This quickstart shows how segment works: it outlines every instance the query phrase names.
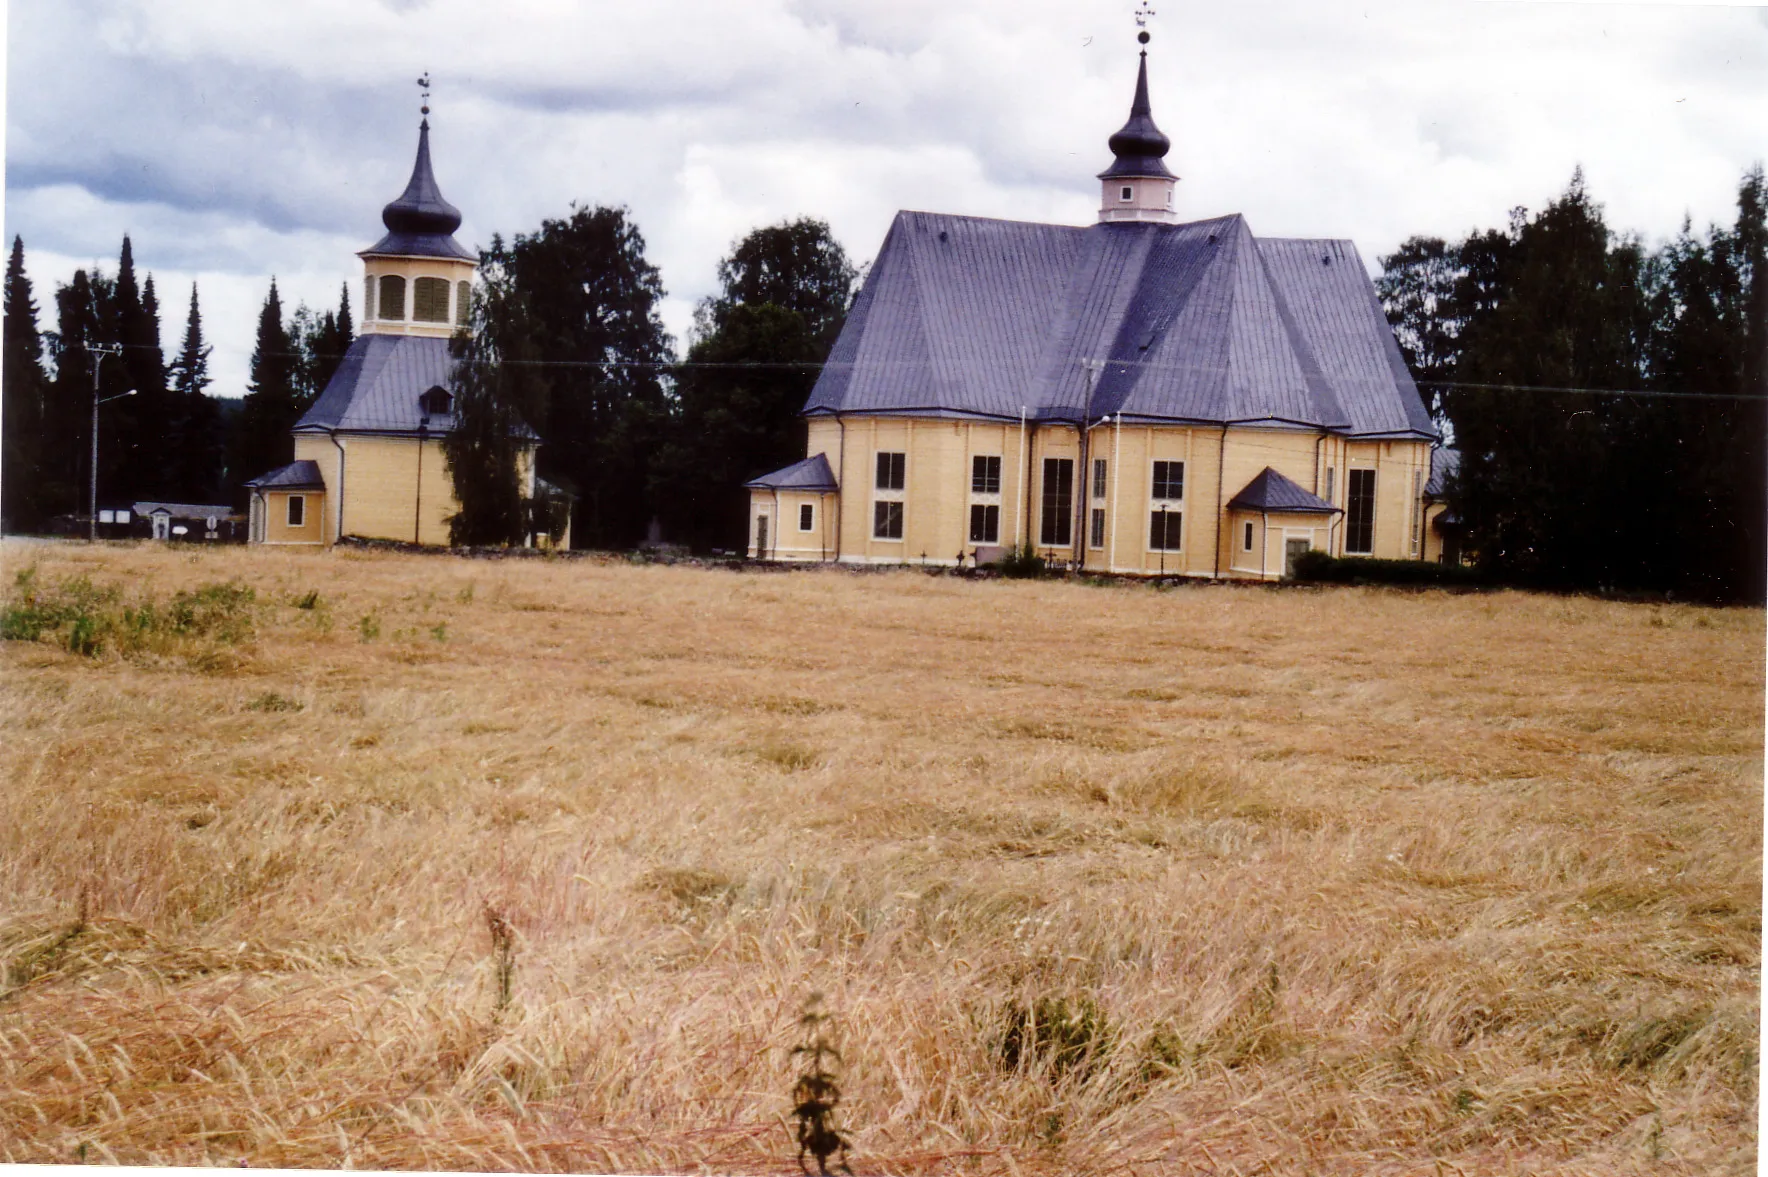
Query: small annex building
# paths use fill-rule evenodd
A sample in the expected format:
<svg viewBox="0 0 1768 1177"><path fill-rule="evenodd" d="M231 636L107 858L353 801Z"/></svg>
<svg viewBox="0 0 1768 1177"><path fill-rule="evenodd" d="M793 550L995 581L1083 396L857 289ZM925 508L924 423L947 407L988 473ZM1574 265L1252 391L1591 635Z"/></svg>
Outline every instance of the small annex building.
<svg viewBox="0 0 1768 1177"><path fill-rule="evenodd" d="M321 395L293 427L294 462L250 479L249 541L269 545L325 546L345 537L447 545L450 519L460 509L441 444L454 423L449 338L468 323L477 257L453 238L463 218L442 196L432 170L426 104L413 169L404 193L383 208L384 236L359 254L365 269L361 328ZM536 478L535 453L542 439L523 426L522 495L531 501L545 485ZM559 546L569 547L568 514ZM528 542L550 545L551 535L538 535Z"/></svg>
<svg viewBox="0 0 1768 1177"><path fill-rule="evenodd" d="M1440 436L1419 397L1357 250L1350 240L1259 238L1239 214L1182 222L1175 208L1176 177L1163 162L1171 143L1152 120L1144 47L1127 124L1111 136L1097 223L1074 227L912 211L897 214L803 411L808 421L807 460L751 481L749 555L766 560L946 564L989 560L1008 548L1029 547L1056 566L1137 575L1281 579L1302 550L1398 559L1426 558L1425 489Z"/></svg>
<svg viewBox="0 0 1768 1177"><path fill-rule="evenodd" d="M229 506L222 504L188 504L153 501L139 501L132 504L133 523L129 518L131 511L116 511L117 523L130 524L132 535L163 541L240 542L245 538L239 525L244 521ZM110 522L102 517L113 512L101 512L100 524Z"/></svg>

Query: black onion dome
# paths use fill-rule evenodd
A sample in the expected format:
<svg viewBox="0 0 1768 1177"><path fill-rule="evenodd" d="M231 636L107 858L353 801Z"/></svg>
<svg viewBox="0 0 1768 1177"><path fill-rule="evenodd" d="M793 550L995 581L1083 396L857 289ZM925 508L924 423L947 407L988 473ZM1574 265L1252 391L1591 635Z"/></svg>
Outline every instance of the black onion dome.
<svg viewBox="0 0 1768 1177"><path fill-rule="evenodd" d="M1177 179L1163 163L1163 158L1171 148L1171 141L1153 122L1148 94L1146 67L1146 51L1142 50L1135 93L1128 121L1107 142L1116 159L1098 178L1147 177Z"/></svg>
<svg viewBox="0 0 1768 1177"><path fill-rule="evenodd" d="M420 125L419 144L412 174L403 193L383 208L382 220L389 232L365 253L411 256L433 256L478 260L451 236L463 221L460 211L442 197L432 169L429 146L429 126L426 118Z"/></svg>

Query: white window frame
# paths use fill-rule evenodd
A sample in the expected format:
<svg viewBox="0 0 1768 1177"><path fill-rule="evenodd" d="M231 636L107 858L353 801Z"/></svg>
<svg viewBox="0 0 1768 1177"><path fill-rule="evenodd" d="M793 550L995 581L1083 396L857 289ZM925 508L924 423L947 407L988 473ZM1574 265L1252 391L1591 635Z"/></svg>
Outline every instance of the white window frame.
<svg viewBox="0 0 1768 1177"><path fill-rule="evenodd" d="M906 542L906 490L908 479L907 450L878 449L873 451L872 472L872 522L871 541L897 544ZM878 534L878 503L895 503L900 506L902 519L902 535L891 537ZM902 487L882 487L878 485L878 459L884 455L900 455L902 459Z"/></svg>
<svg viewBox="0 0 1768 1177"><path fill-rule="evenodd" d="M287 498L285 508L285 526L292 528L306 528L305 494L289 494ZM300 519L295 518L297 505L299 509Z"/></svg>
<svg viewBox="0 0 1768 1177"><path fill-rule="evenodd" d="M1250 553L1254 551L1254 520L1243 520L1243 553Z"/></svg>
<svg viewBox="0 0 1768 1177"><path fill-rule="evenodd" d="M811 503L800 503L799 508L799 533L808 533L815 531L815 505Z"/></svg>
<svg viewBox="0 0 1768 1177"><path fill-rule="evenodd" d="M1147 466L1149 494L1148 501L1148 526L1143 532L1144 551L1151 556L1165 554L1182 553L1187 531L1184 518L1190 473L1185 460L1180 458L1150 458ZM1152 517L1164 509L1169 514L1180 515L1180 546L1175 548L1155 548L1152 543ZM1180 465L1180 494L1177 498L1154 496L1156 462Z"/></svg>
<svg viewBox="0 0 1768 1177"><path fill-rule="evenodd" d="M974 496L969 504L970 513L965 520L967 543L974 545L998 545L1000 541L1000 518L1001 508L998 495L979 494ZM983 510L985 520L987 511L991 509L995 510L995 534L993 539L975 537L971 525L974 513L978 509Z"/></svg>
<svg viewBox="0 0 1768 1177"><path fill-rule="evenodd" d="M1130 202L1133 198L1133 187L1128 185L1123 185L1120 189L1120 202Z"/></svg>

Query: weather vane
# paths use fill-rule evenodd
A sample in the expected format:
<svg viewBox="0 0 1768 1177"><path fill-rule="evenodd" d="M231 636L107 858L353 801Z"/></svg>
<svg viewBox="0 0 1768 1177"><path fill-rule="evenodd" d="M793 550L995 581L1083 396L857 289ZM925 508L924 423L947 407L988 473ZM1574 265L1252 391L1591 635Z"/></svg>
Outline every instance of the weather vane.
<svg viewBox="0 0 1768 1177"><path fill-rule="evenodd" d="M1146 29L1148 18L1156 15L1156 11L1152 8L1147 0L1142 0L1134 14L1135 23L1140 31L1136 40L1145 45L1151 39Z"/></svg>
<svg viewBox="0 0 1768 1177"><path fill-rule="evenodd" d="M430 111L429 103L431 82L427 69L416 81L422 92L422 98L421 113L426 116Z"/></svg>

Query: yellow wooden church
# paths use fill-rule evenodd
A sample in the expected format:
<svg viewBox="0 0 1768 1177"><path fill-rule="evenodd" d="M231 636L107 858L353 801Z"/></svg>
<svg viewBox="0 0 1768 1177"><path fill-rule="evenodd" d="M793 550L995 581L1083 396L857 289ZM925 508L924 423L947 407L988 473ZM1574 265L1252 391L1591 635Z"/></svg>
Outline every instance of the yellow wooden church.
<svg viewBox="0 0 1768 1177"><path fill-rule="evenodd" d="M1128 122L1110 140L1097 223L1082 228L909 211L898 213L804 410L809 426L807 459L751 481L749 555L769 560L936 564L988 562L1010 547L1030 547L1056 565L1105 573L1277 580L1305 550L1396 559L1426 558L1432 452L1441 441L1413 383L1358 253L1350 240L1258 238L1240 215L1182 222L1175 208L1176 177L1163 162L1171 144L1151 118L1144 47Z"/></svg>
<svg viewBox="0 0 1768 1177"><path fill-rule="evenodd" d="M321 395L293 427L294 462L246 482L250 495L249 534L251 542L273 545L329 546L343 536L438 545L449 543L449 518L460 510L440 442L454 423L449 337L467 323L477 257L454 239L462 214L442 197L432 170L426 105L413 170L405 191L382 210L386 234L360 254L365 268L361 330ZM536 497L535 452L541 440L529 430L522 463L523 498ZM568 523L560 546L570 546Z"/></svg>

